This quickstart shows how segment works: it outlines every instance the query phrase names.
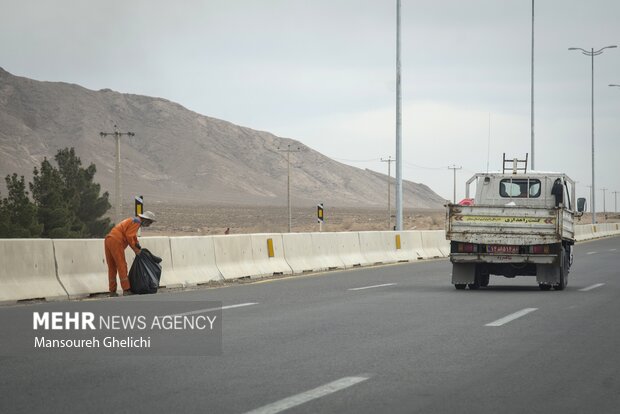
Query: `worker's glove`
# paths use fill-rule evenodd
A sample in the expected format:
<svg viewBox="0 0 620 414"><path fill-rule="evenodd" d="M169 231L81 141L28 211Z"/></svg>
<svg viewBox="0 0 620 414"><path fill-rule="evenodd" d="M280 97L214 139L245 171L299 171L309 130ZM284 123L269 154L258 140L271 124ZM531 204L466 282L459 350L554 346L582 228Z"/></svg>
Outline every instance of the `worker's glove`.
<svg viewBox="0 0 620 414"><path fill-rule="evenodd" d="M142 249L140 244L139 243L135 243L137 244L135 245L137 249L141 250Z"/></svg>

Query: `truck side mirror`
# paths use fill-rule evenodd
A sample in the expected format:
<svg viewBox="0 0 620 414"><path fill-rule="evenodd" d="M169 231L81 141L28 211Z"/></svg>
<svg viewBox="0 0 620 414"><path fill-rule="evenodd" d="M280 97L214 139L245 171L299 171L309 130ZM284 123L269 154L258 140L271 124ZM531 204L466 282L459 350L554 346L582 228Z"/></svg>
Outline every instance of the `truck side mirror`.
<svg viewBox="0 0 620 414"><path fill-rule="evenodd" d="M587 210L587 206L586 199L584 198L578 198L577 201L577 211L581 213L585 212Z"/></svg>

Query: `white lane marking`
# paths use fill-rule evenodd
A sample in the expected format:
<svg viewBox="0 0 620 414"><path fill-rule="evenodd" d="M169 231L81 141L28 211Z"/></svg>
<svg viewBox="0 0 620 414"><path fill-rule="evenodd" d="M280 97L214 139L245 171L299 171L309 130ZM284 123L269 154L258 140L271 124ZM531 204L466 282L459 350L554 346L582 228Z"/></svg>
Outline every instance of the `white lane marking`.
<svg viewBox="0 0 620 414"><path fill-rule="evenodd" d="M178 316L191 315L209 312L236 308L256 305L259 303L243 303L241 304L231 305L214 308L203 309L199 310L192 311L171 315L169 316Z"/></svg>
<svg viewBox="0 0 620 414"><path fill-rule="evenodd" d="M320 398L347 388L369 379L369 376L361 376L357 377L346 377L318 387L314 389L291 396L248 412L245 414L275 414L300 405L315 399Z"/></svg>
<svg viewBox="0 0 620 414"><path fill-rule="evenodd" d="M591 286L584 288L578 290L584 292L589 291L595 289L604 285L604 283L598 283Z"/></svg>
<svg viewBox="0 0 620 414"><path fill-rule="evenodd" d="M501 326L510 322L525 315L534 311L538 310L538 308L526 308L524 309L519 311L485 325L486 326L490 326L494 327Z"/></svg>
<svg viewBox="0 0 620 414"><path fill-rule="evenodd" d="M386 283L388 284L383 284L368 286L356 288L351 288L347 290L352 291L363 290L368 289L381 287L392 286L396 285L396 283Z"/></svg>
<svg viewBox="0 0 620 414"><path fill-rule="evenodd" d="M585 254L590 255L598 253L595 251L591 251L593 252L588 252Z"/></svg>

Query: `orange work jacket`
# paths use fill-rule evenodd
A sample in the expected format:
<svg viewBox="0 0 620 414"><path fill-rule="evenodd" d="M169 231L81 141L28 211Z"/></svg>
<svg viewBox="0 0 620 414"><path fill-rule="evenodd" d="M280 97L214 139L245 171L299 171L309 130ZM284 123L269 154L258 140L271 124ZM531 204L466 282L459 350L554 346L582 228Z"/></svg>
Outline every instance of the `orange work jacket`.
<svg viewBox="0 0 620 414"><path fill-rule="evenodd" d="M129 245L135 253L139 250L137 246L138 242L137 233L141 225L141 221L139 217L135 217L131 218L128 218L122 221L114 227L106 237L112 238L121 244L123 250Z"/></svg>

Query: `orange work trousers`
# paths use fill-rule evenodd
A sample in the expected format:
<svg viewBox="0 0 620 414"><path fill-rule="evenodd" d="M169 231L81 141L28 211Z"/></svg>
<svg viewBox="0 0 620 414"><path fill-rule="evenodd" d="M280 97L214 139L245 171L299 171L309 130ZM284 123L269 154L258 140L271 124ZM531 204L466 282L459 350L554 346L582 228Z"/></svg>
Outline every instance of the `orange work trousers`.
<svg viewBox="0 0 620 414"><path fill-rule="evenodd" d="M124 248L120 242L111 237L106 237L104 242L105 248L105 255L108 268L109 292L116 292L117 288L117 283L116 278L117 272L119 277L123 291L130 289L130 283L128 277L127 265L124 252Z"/></svg>

